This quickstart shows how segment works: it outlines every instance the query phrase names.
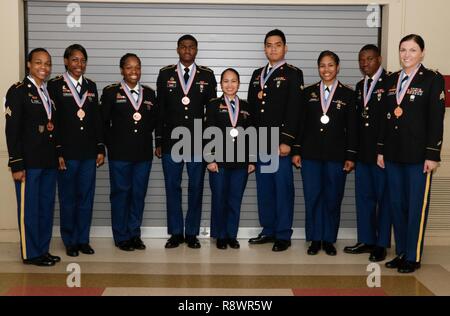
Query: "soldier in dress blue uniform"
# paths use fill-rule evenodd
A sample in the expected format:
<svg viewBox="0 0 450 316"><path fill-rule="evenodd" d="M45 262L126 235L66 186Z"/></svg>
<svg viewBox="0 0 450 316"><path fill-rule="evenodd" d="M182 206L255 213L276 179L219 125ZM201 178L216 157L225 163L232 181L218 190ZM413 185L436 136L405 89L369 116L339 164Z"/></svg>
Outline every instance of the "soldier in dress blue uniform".
<svg viewBox="0 0 450 316"><path fill-rule="evenodd" d="M60 220L61 236L66 248L66 254L73 257L79 255L79 251L85 254L94 254L93 250L89 243L89 237L94 199L96 172L96 167L103 165L105 153L103 141L103 127L99 105L97 87L95 83L84 76L88 57L85 48L77 43L66 48L64 55L64 64L67 72L51 80L48 86L50 95L55 102L57 125L65 127L59 129L57 145L59 160L58 189L60 208Z"/></svg>
<svg viewBox="0 0 450 316"><path fill-rule="evenodd" d="M212 158L207 166L209 172L209 180L212 193L211 228L211 237L216 238L216 245L218 249L225 249L229 246L234 249L240 248L240 244L236 238L238 232L241 204L249 173L255 171L255 165L250 163L250 155L248 142L241 148L245 150L244 154L239 152L238 142L246 141L246 137L241 134L241 139L238 128L244 129L250 126L251 116L248 103L236 96L240 85L240 75L235 69L228 68L221 75L221 86L223 93L222 97L211 100L207 107L205 121L207 127L218 127L223 134L222 143L222 156L216 157L219 153L215 147L209 152L205 152L205 159ZM235 150L232 159L227 159L227 143ZM239 159L241 153L244 159ZM256 161L256 154L252 160Z"/></svg>
<svg viewBox="0 0 450 316"><path fill-rule="evenodd" d="M365 78L358 83L356 89L359 144L357 163L355 171L355 188L357 219L358 242L355 246L344 247L344 252L352 254L370 253L369 260L373 262L378 262L384 260L386 256L386 248L390 246L391 228L388 194L386 186L386 175L384 170L377 166L377 145L381 123L384 118L384 87L388 74L381 65L382 59L379 48L374 45L365 45L359 53L359 61L360 69Z"/></svg>
<svg viewBox="0 0 450 316"><path fill-rule="evenodd" d="M248 101L254 114L254 122L256 127L269 129L273 127L279 128L279 148L277 148L279 155L279 166L277 171L272 173L261 172L264 164L261 154L268 154L260 147L256 172L259 221L264 230L256 237L249 240L249 244L262 244L274 241L272 251L286 251L291 244L293 217L294 197L293 173L290 155L291 147L294 143L297 126L299 119L300 97L303 86L303 74L301 70L285 62L285 56L287 52L286 37L282 31L275 29L266 34L264 42L266 56L269 62L266 66L254 71L250 83L248 95ZM268 144L267 148L271 148L271 134L268 130Z"/></svg>
<svg viewBox="0 0 450 316"><path fill-rule="evenodd" d="M201 246L197 238L200 228L202 202L205 167L202 157L202 141L194 138L194 121L203 122L206 104L217 96L216 92L217 84L213 71L209 68L197 65L195 59L198 49L198 42L192 35L184 35L178 40L177 49L179 63L165 67L160 70L157 81L158 103L160 107L160 120L156 132L156 146L155 155L161 158L165 180L168 232L171 236L164 247L169 248L175 248L185 241L190 248L200 248ZM177 127L184 127L189 129L191 137L191 148L184 148L191 151L191 156L184 152L183 156L189 156L181 162L174 161L171 152L173 146L180 140L171 138L172 130ZM182 196L181 183L183 170L185 163L189 179L188 190L188 208L185 221L183 221L183 212L181 206ZM199 142L199 152L195 152L194 142Z"/></svg>
<svg viewBox="0 0 450 316"><path fill-rule="evenodd" d="M112 227L115 244L120 250L131 251L135 249L144 250L146 247L141 238L141 227L146 196L153 155L153 134L158 117L158 109L154 90L140 82L141 74L141 60L134 54L127 53L120 60L120 67L123 78L121 82L105 87L101 99L101 109L104 122L105 140L108 152L108 156L111 188L110 196L112 213Z"/></svg>
<svg viewBox="0 0 450 316"><path fill-rule="evenodd" d="M301 70L287 63L284 58L287 52L286 37L282 31L276 29L267 33L264 42L264 50L269 63L265 66L254 71L250 82L248 94L248 101L254 115L253 121L256 127L269 129L275 127L279 129L279 144L278 153L266 153L260 147L256 172L256 180L257 188L259 221L263 229L258 236L249 240L249 244L261 244L274 242L273 251L285 251L291 246L292 226L294 214L294 179L290 157L291 147L294 143L299 118L300 98L300 93L303 88L303 74ZM278 171L271 173L261 172L265 164L262 154L279 155L279 162ZM271 148L271 135L270 130L268 132L267 148ZM261 147L261 138L258 143Z"/></svg>
<svg viewBox="0 0 450 316"><path fill-rule="evenodd" d="M308 255L316 255L322 247L328 255L335 256L337 251L333 245L336 241L340 222L340 214L346 179L346 175L353 170L357 155L356 110L354 91L337 80L339 69L339 57L331 51L323 51L318 58L319 74L322 80L318 83L305 88L303 92L303 113L294 151L293 163L297 167L301 167L306 213L306 240L312 242L308 250Z"/></svg>
<svg viewBox="0 0 450 316"><path fill-rule="evenodd" d="M54 205L56 192L57 160L55 139L56 127L54 120L54 105L47 91L45 82L51 71L51 58L48 52L42 48L36 48L29 53L27 60L28 76L22 81L11 86L7 93L5 104L6 128L6 138L9 155L9 164L15 184L18 209L18 218L20 237L21 254L23 263L41 266L52 266L61 259L48 253L52 234Z"/></svg>
<svg viewBox="0 0 450 316"><path fill-rule="evenodd" d="M399 273L410 273L419 268L422 257L424 236L429 207L432 174L438 166L442 144L443 134L443 125L445 110L445 83L442 75L437 72L425 68L422 64L425 46L424 40L418 35L412 34L403 38L400 43L399 52L402 70L391 75L387 83L386 99L385 103L386 107L384 126L380 137L378 163L380 167L386 168L387 177L396 245L396 258L386 263L386 267L398 269Z"/></svg>

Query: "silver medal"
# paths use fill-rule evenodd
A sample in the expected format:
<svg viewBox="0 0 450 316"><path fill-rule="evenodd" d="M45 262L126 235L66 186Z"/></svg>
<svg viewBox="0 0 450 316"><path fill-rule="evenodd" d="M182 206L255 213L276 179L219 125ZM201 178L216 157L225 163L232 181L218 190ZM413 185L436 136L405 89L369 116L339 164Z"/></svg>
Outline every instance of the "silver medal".
<svg viewBox="0 0 450 316"><path fill-rule="evenodd" d="M330 120L329 116L328 116L325 114L324 113L320 120L322 124L328 124Z"/></svg>

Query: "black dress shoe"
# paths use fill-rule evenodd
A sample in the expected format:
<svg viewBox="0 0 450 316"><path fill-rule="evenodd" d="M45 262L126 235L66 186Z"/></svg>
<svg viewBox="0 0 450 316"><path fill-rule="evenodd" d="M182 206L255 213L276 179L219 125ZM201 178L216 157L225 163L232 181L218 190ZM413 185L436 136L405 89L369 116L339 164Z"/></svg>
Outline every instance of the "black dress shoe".
<svg viewBox="0 0 450 316"><path fill-rule="evenodd" d="M274 243L273 248L272 246L272 251L277 252L279 252L287 250L291 245L291 241L289 240L276 240Z"/></svg>
<svg viewBox="0 0 450 316"><path fill-rule="evenodd" d="M177 247L184 242L184 238L183 235L172 235L168 240L165 245L165 248L175 248Z"/></svg>
<svg viewBox="0 0 450 316"><path fill-rule="evenodd" d="M370 253L374 250L374 246L373 245L369 245L362 243L357 243L356 245L352 246L348 246L344 248L344 252L350 254L355 254Z"/></svg>
<svg viewBox="0 0 450 316"><path fill-rule="evenodd" d="M377 262L384 261L386 258L387 253L386 248L382 247L376 246L369 256L369 261L373 262Z"/></svg>
<svg viewBox="0 0 450 316"><path fill-rule="evenodd" d="M229 238L228 241L228 246L229 244L230 248L235 249L239 249L240 247L240 245L237 239Z"/></svg>
<svg viewBox="0 0 450 316"><path fill-rule="evenodd" d="M137 237L133 237L131 240L131 242L134 248L140 250L145 250L146 248L146 247L142 240L138 235Z"/></svg>
<svg viewBox="0 0 450 316"><path fill-rule="evenodd" d="M385 267L391 269L397 269L402 265L405 260L404 256L403 255L395 257L393 260L385 263Z"/></svg>
<svg viewBox="0 0 450 316"><path fill-rule="evenodd" d="M79 246L79 250L81 253L90 255L95 253L94 249L88 244L80 244Z"/></svg>
<svg viewBox="0 0 450 316"><path fill-rule="evenodd" d="M58 256L51 255L50 253L47 253L45 256L50 260L56 263L61 261L61 258Z"/></svg>
<svg viewBox="0 0 450 316"><path fill-rule="evenodd" d="M67 246L66 248L66 252L67 256L74 257L75 257L79 256L78 247L79 246Z"/></svg>
<svg viewBox="0 0 450 316"><path fill-rule="evenodd" d="M24 259L23 262L25 264L40 266L46 267L53 266L55 265L55 261L50 260L46 255L35 258L31 259Z"/></svg>
<svg viewBox="0 0 450 316"><path fill-rule="evenodd" d="M135 249L132 244L129 240L125 240L127 241L122 241L117 244L117 246L120 250L127 251L134 251Z"/></svg>
<svg viewBox="0 0 450 316"><path fill-rule="evenodd" d="M188 247L191 248L196 249L201 248L201 245L199 241L196 236L190 235L186 235L185 239Z"/></svg>
<svg viewBox="0 0 450 316"><path fill-rule="evenodd" d="M249 239L249 244L262 244L271 243L275 241L275 239L273 236L269 236L261 235L261 234L257 236L257 237Z"/></svg>
<svg viewBox="0 0 450 316"><path fill-rule="evenodd" d="M321 241L312 241L311 244L308 249L307 252L308 255L317 255L321 248Z"/></svg>
<svg viewBox="0 0 450 316"><path fill-rule="evenodd" d="M325 251L327 255L332 256L336 256L337 252L335 247L332 243L328 242L323 242L322 245L323 250Z"/></svg>
<svg viewBox="0 0 450 316"><path fill-rule="evenodd" d="M221 250L227 249L227 240L225 239L217 239L216 243L216 247L219 249L223 249Z"/></svg>
<svg viewBox="0 0 450 316"><path fill-rule="evenodd" d="M398 268L398 272L401 273L412 273L414 272L421 267L421 266L420 262L413 262L404 260L402 263Z"/></svg>

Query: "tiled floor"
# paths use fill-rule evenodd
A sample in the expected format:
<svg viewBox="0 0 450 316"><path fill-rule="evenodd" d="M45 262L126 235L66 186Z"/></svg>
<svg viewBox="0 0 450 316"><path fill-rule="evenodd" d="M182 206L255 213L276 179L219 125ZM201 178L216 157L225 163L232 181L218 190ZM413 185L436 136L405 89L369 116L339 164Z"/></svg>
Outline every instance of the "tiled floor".
<svg viewBox="0 0 450 316"><path fill-rule="evenodd" d="M53 241L51 253L62 257L62 262L51 268L46 268L24 265L20 261L18 243L0 243L0 295L141 295L192 295L196 296L227 295L263 296L324 295L418 295L422 296L437 295L450 295L450 246L426 246L421 269L410 275L401 275L380 265L380 288L371 288L367 287L368 271L368 255L349 255L342 252L343 247L354 241L341 241L337 242L338 256L330 257L322 253L316 256L306 256L306 246L304 240L295 240L288 251L281 253L271 252L271 245L249 246L246 240L241 240L241 249L218 250L213 242L203 238L201 249L190 249L184 245L175 249L164 249L165 239L145 239L148 249L144 251L124 252L114 247L111 240L98 238L91 242L97 254L90 256L84 255L74 258L66 256L60 239ZM80 270L81 288L68 288L65 282L73 276L67 270L69 263L78 263Z"/></svg>

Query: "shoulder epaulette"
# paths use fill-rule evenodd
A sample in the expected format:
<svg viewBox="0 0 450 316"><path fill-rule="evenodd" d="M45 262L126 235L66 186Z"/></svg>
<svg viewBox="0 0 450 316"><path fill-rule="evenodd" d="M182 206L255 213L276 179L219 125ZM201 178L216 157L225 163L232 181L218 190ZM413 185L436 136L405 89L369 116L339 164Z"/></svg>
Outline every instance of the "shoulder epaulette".
<svg viewBox="0 0 450 316"><path fill-rule="evenodd" d="M202 66L198 65L198 67L199 69L208 71L212 73L213 73L213 70L205 66Z"/></svg>
<svg viewBox="0 0 450 316"><path fill-rule="evenodd" d="M92 81L91 79L84 76L84 80L85 79L89 82L93 83L93 79Z"/></svg>
<svg viewBox="0 0 450 316"><path fill-rule="evenodd" d="M50 79L50 81L56 81L61 79L64 77L61 75L59 75L54 78Z"/></svg>
<svg viewBox="0 0 450 316"><path fill-rule="evenodd" d="M286 64L287 66L295 70L299 71L301 70L297 67L290 64Z"/></svg>
<svg viewBox="0 0 450 316"><path fill-rule="evenodd" d="M318 83L312 83L314 84L310 84L306 86L304 86L304 89L312 87L318 85Z"/></svg>
<svg viewBox="0 0 450 316"><path fill-rule="evenodd" d="M23 82L16 82L14 85L14 86L16 89L23 85Z"/></svg>
<svg viewBox="0 0 450 316"><path fill-rule="evenodd" d="M354 91L354 88L348 85L341 83L341 85L353 91Z"/></svg>
<svg viewBox="0 0 450 316"><path fill-rule="evenodd" d="M154 89L147 85L142 84L142 87L145 88L149 89L153 91L156 91Z"/></svg>
<svg viewBox="0 0 450 316"><path fill-rule="evenodd" d="M111 84L105 87L104 89L109 89L115 87L116 87L120 84L116 83L113 83L115 84Z"/></svg>
<svg viewBox="0 0 450 316"><path fill-rule="evenodd" d="M169 69L174 68L178 65L175 64L171 64L173 65L169 65L162 68L161 68L160 72L161 71Z"/></svg>
<svg viewBox="0 0 450 316"><path fill-rule="evenodd" d="M208 101L211 102L221 99L221 97L217 97L219 98L213 98Z"/></svg>
<svg viewBox="0 0 450 316"><path fill-rule="evenodd" d="M436 74L440 74L440 73L438 69L432 69L430 70Z"/></svg>

